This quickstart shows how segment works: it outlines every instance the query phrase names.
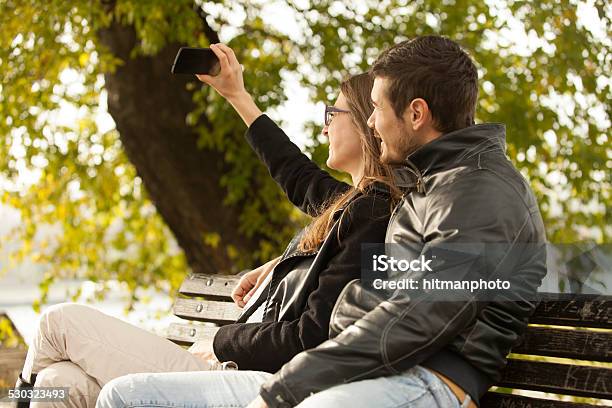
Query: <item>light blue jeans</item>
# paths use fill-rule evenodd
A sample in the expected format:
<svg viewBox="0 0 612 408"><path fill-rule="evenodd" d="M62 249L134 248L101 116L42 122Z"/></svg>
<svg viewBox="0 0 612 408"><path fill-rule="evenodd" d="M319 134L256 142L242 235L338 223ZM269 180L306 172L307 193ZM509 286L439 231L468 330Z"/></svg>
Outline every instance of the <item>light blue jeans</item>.
<svg viewBox="0 0 612 408"><path fill-rule="evenodd" d="M98 398L96 408L153 407L206 408L237 407L245 407L258 396L261 385L272 375L264 372L224 370L218 371L132 374L114 379L104 386ZM459 401L446 384L430 371L418 365L400 375L365 380L339 385L310 396L299 404L298 408L318 408L350 406L352 408L372 407L383 408L460 408ZM467 406L468 400L462 405Z"/></svg>

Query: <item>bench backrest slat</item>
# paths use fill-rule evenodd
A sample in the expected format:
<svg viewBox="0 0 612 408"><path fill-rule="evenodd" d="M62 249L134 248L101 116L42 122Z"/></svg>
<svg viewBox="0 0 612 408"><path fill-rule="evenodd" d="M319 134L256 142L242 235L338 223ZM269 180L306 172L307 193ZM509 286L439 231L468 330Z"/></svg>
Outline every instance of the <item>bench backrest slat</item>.
<svg viewBox="0 0 612 408"><path fill-rule="evenodd" d="M512 348L513 353L576 359L592 361L608 362L612 362L612 332L604 332L581 329L560 329L554 328L529 326L526 331L522 339L520 344Z"/></svg>
<svg viewBox="0 0 612 408"><path fill-rule="evenodd" d="M572 365L523 360L509 359L508 364L504 370L502 380L498 382L498 386L555 393L607 399L612 397L612 368Z"/></svg>
<svg viewBox="0 0 612 408"><path fill-rule="evenodd" d="M203 275L191 274L183 282L179 290L179 293L190 296L203 296L227 298L231 301L231 293L239 279L238 277L230 275Z"/></svg>
<svg viewBox="0 0 612 408"><path fill-rule="evenodd" d="M542 293L538 296L542 299L534 313L530 319L530 323L565 326L603 328L612 328L612 296L584 295L574 295Z"/></svg>
<svg viewBox="0 0 612 408"><path fill-rule="evenodd" d="M198 340L207 340L211 342L211 345L214 337L219 328L213 326L195 325L176 323L171 323L168 332L167 338L176 343L184 345L190 345Z"/></svg>
<svg viewBox="0 0 612 408"><path fill-rule="evenodd" d="M488 392L481 400L481 407L508 408L592 408L598 405L550 400L507 394L501 394L492 392Z"/></svg>
<svg viewBox="0 0 612 408"><path fill-rule="evenodd" d="M174 303L173 311L176 316L190 320L205 321L216 323L221 325L231 323L235 321L241 313L241 309L236 306L233 302L227 302L219 301L190 299L178 298Z"/></svg>

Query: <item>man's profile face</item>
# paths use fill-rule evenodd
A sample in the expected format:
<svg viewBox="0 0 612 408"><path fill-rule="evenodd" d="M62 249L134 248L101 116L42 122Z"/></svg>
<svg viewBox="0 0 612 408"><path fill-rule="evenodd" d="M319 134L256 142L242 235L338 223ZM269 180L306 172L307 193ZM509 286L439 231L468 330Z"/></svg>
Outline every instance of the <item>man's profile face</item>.
<svg viewBox="0 0 612 408"><path fill-rule="evenodd" d="M413 137L409 132L408 127L404 125L404 120L396 116L391 103L387 95L387 90L390 82L389 79L382 77L375 77L371 94L372 102L374 106L374 110L368 120L368 126L374 130L375 136L382 140L381 149L381 162L388 164L398 164L403 162L410 150L411 142Z"/></svg>

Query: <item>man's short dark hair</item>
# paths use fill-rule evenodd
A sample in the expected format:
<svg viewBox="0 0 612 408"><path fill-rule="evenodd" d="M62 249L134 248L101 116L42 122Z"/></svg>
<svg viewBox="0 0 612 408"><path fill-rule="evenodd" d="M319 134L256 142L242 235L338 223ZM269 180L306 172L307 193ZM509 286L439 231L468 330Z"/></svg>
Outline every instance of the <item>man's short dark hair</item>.
<svg viewBox="0 0 612 408"><path fill-rule="evenodd" d="M477 70L472 60L458 44L447 38L433 35L419 37L399 43L385 50L375 62L370 71L374 77L383 77L390 80L386 92L397 117L401 118L406 108L414 98L421 98L426 101L432 113L435 128L443 133L463 128L473 124L478 93L478 77Z"/></svg>

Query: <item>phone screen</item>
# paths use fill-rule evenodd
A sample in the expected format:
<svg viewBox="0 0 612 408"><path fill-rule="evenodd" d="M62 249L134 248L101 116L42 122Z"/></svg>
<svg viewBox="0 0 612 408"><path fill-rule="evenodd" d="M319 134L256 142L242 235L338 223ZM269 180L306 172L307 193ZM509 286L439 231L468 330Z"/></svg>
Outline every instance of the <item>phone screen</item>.
<svg viewBox="0 0 612 408"><path fill-rule="evenodd" d="M220 66L218 58L210 48L202 48L182 47L179 50L175 58L171 71L174 74L200 74L217 75L220 70Z"/></svg>

